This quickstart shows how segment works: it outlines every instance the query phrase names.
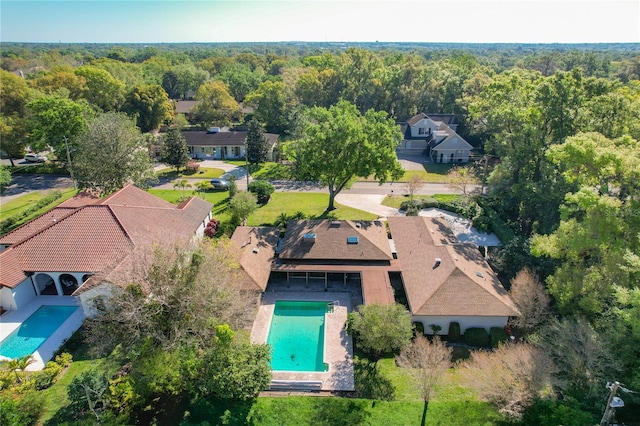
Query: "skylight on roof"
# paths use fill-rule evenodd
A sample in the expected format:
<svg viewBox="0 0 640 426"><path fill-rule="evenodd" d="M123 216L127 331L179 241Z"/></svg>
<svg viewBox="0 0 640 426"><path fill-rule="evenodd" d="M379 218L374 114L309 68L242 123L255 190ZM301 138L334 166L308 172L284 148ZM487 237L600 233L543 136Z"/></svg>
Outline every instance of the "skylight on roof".
<svg viewBox="0 0 640 426"><path fill-rule="evenodd" d="M357 236L351 236L347 237L347 244L358 244L359 240Z"/></svg>

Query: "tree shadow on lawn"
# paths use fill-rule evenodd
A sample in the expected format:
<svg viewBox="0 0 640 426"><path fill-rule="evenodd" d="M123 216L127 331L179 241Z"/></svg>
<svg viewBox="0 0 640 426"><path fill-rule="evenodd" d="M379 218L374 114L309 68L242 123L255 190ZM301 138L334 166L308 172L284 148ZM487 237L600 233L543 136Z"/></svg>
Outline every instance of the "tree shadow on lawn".
<svg viewBox="0 0 640 426"><path fill-rule="evenodd" d="M365 423L365 419L371 415L367 408L369 404L367 401L344 398L318 398L314 403L314 416L310 419L309 424L314 425L339 426L345 426L360 425Z"/></svg>
<svg viewBox="0 0 640 426"><path fill-rule="evenodd" d="M360 356L354 356L354 363L355 387L357 395L361 398L380 400L385 400L389 401L394 399L395 395L395 391L392 382L382 374L379 370L377 363Z"/></svg>
<svg viewBox="0 0 640 426"><path fill-rule="evenodd" d="M183 414L182 418L164 419L169 421L160 424L181 424L186 426L204 424L243 425L247 425L247 419L255 401L251 400L247 401L238 401L209 398L197 398L182 405L182 410L180 410Z"/></svg>

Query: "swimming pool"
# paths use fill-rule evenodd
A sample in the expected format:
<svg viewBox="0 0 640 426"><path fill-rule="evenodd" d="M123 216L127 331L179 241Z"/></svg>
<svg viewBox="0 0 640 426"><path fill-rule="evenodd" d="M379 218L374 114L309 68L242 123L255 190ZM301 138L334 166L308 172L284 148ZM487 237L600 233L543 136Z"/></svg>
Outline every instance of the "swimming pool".
<svg viewBox="0 0 640 426"><path fill-rule="evenodd" d="M267 342L272 348L272 359L271 366L274 371L301 371L320 372L328 370L323 361L325 315L327 311L328 302L290 301L276 301Z"/></svg>
<svg viewBox="0 0 640 426"><path fill-rule="evenodd" d="M17 329L4 339L0 344L0 355L9 358L19 358L33 353L78 309L78 306L65 306L43 305L20 325Z"/></svg>

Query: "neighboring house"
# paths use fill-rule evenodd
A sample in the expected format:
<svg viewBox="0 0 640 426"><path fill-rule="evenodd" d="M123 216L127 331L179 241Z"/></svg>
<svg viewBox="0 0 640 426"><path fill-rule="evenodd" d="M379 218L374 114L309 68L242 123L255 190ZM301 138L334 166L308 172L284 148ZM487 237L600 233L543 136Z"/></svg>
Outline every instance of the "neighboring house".
<svg viewBox="0 0 640 426"><path fill-rule="evenodd" d="M432 114L428 115L421 113L413 117L405 124L400 125L403 136L403 140L398 148L399 151L420 153L425 152L436 163L451 163L468 162L470 153L473 147L456 132L458 122L454 115L446 114Z"/></svg>
<svg viewBox="0 0 640 426"><path fill-rule="evenodd" d="M402 273L402 279L413 320L422 322L426 331L433 324L441 326L440 334L447 334L451 322L458 322L462 332L471 327L484 327L488 332L491 327L504 327L509 317L518 315L517 309L495 274L476 247L468 243L459 243L446 222L439 218L416 216L418 217L389 217L388 222Z"/></svg>
<svg viewBox="0 0 640 426"><path fill-rule="evenodd" d="M218 127L212 131L204 132L186 131L182 133L186 140L190 157L200 159L216 159L220 160L231 159L245 159L245 143L248 131L220 131ZM279 134L264 133L269 143L268 154L268 161L273 161L273 149L278 142Z"/></svg>
<svg viewBox="0 0 640 426"><path fill-rule="evenodd" d="M3 250L0 254L0 304L4 310L18 310L40 295L79 296L86 314L91 315L91 298L99 294L109 293L109 278L133 265L132 254L157 243L166 243L174 245L188 245L203 237L205 227L211 217L211 204L201 199L193 197L178 205L174 205L133 186L129 185L105 198L100 199L86 194L81 194L66 201L57 207L0 238L0 246Z"/></svg>
<svg viewBox="0 0 640 426"><path fill-rule="evenodd" d="M185 118L190 122L193 121L193 110L195 106L199 103L199 101L193 100L175 100L174 107L175 114L184 114Z"/></svg>
<svg viewBox="0 0 640 426"><path fill-rule="evenodd" d="M249 228L242 228L234 234L233 241L244 241L243 268L249 276L259 276L258 284L250 283L254 289L266 290L266 267L261 261L269 264L272 278L285 279L292 289L301 286L323 286L325 290L341 290L356 285L361 287L363 304L387 304L395 302L394 291L404 291L414 322L421 322L427 331L432 323L441 326L440 334L447 334L451 321L459 322L462 332L471 327L504 327L509 317L518 315L517 309L486 261L474 245L467 243L459 243L445 221L437 218L413 217L388 217L389 231L382 221L353 221L319 220L290 221L284 236L276 245L273 234L269 233L270 242L262 246L263 239L256 237L270 228L255 228L254 237L247 238ZM251 251L259 247L259 254ZM275 246L275 259L271 254ZM267 252L260 258L263 249Z"/></svg>

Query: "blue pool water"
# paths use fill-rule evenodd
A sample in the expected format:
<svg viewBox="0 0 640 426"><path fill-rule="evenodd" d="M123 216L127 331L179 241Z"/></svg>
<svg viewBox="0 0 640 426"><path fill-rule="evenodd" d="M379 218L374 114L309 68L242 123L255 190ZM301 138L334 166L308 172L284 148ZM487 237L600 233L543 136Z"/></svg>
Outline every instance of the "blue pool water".
<svg viewBox="0 0 640 426"><path fill-rule="evenodd" d="M327 310L328 302L286 301L277 301L275 307L267 341L272 348L272 359L271 366L274 371L313 371L318 372L326 370L323 359L325 314Z"/></svg>
<svg viewBox="0 0 640 426"><path fill-rule="evenodd" d="M43 305L26 320L12 333L3 340L0 344L0 355L9 358L17 358L32 354L79 308L76 306L61 306Z"/></svg>

